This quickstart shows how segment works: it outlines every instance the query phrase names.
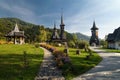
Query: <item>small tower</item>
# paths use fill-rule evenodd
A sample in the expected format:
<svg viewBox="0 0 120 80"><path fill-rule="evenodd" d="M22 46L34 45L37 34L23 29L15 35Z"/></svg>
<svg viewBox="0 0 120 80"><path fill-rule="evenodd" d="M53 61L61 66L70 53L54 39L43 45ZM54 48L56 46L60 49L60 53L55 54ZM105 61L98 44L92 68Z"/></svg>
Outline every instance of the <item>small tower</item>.
<svg viewBox="0 0 120 80"><path fill-rule="evenodd" d="M96 27L95 20L93 23L93 28L92 26L91 31L92 35L89 42L91 46L98 46L99 45L98 32L98 28Z"/></svg>
<svg viewBox="0 0 120 80"><path fill-rule="evenodd" d="M63 14L61 14L61 18L60 31L60 40L66 40L66 38L64 34L64 27L65 25L63 21Z"/></svg>
<svg viewBox="0 0 120 80"><path fill-rule="evenodd" d="M54 27L53 32L51 37L51 41L56 41L60 39L59 35L58 35L55 22L54 23Z"/></svg>

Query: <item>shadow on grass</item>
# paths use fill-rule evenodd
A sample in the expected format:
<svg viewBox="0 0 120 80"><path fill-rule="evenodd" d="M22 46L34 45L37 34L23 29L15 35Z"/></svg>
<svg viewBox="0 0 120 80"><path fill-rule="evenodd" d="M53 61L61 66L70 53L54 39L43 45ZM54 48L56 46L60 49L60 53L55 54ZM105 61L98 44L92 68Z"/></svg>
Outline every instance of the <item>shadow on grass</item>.
<svg viewBox="0 0 120 80"><path fill-rule="evenodd" d="M0 54L0 80L24 80L22 79L27 80L34 80L35 75L36 75L39 68L40 64L42 61L43 55L41 54L27 54L27 57L29 64L28 68L26 69L23 68L23 63L24 63L23 59L23 55L21 54Z"/></svg>

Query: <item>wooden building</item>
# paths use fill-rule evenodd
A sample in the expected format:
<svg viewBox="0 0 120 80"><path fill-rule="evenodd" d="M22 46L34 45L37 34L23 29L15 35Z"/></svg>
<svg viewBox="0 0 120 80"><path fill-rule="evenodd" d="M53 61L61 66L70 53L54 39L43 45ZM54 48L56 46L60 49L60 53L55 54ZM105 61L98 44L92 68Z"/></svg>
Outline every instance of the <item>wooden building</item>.
<svg viewBox="0 0 120 80"><path fill-rule="evenodd" d="M92 26L91 31L92 35L89 42L91 46L98 46L99 44L98 32L98 28L96 27L95 20L93 23L93 28Z"/></svg>
<svg viewBox="0 0 120 80"><path fill-rule="evenodd" d="M51 38L52 41L58 41L60 38L57 31L55 22L54 24L54 27L53 32Z"/></svg>
<svg viewBox="0 0 120 80"><path fill-rule="evenodd" d="M61 15L61 19L60 28L60 34L58 34L55 23L54 22L54 27L53 32L51 38L51 40L49 41L56 42L66 42L67 41L66 38L64 31L64 27L65 25L63 21L63 15Z"/></svg>
<svg viewBox="0 0 120 80"><path fill-rule="evenodd" d="M120 27L116 29L115 29L113 33L108 34L107 39L106 37L106 41L108 42L108 48L119 49L120 49Z"/></svg>
<svg viewBox="0 0 120 80"><path fill-rule="evenodd" d="M20 31L16 22L14 29L15 30L13 30L7 34L5 36L7 41L9 42L13 42L15 44L24 44L25 42L25 38L24 31Z"/></svg>

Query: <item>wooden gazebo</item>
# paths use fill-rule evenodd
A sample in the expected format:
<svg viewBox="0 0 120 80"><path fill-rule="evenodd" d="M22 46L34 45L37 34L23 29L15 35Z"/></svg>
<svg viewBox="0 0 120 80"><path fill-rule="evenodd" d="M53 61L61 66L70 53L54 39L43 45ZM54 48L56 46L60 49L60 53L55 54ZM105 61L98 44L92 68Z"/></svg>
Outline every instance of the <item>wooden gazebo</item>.
<svg viewBox="0 0 120 80"><path fill-rule="evenodd" d="M13 30L7 34L5 36L7 41L9 42L13 42L15 44L24 44L25 42L25 38L24 31L20 31L18 27L17 22L14 29L15 30Z"/></svg>

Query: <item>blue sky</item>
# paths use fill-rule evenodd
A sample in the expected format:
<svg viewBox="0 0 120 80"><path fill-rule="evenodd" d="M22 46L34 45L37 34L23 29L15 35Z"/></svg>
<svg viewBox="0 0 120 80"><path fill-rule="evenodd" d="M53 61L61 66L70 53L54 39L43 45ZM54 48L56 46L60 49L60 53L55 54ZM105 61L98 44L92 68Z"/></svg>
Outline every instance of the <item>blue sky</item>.
<svg viewBox="0 0 120 80"><path fill-rule="evenodd" d="M64 22L66 26L65 25L65 30L72 33L73 32L78 32L91 36L91 33L90 28L92 27L94 19L96 23L96 25L99 29L99 36L100 38L104 38L108 33L112 33L114 30L120 26L120 0L0 0L0 17L16 17L21 19L25 21L40 25L44 25L47 27L53 27L54 21L56 22L57 27L58 29L60 24L61 8L63 8Z"/></svg>

